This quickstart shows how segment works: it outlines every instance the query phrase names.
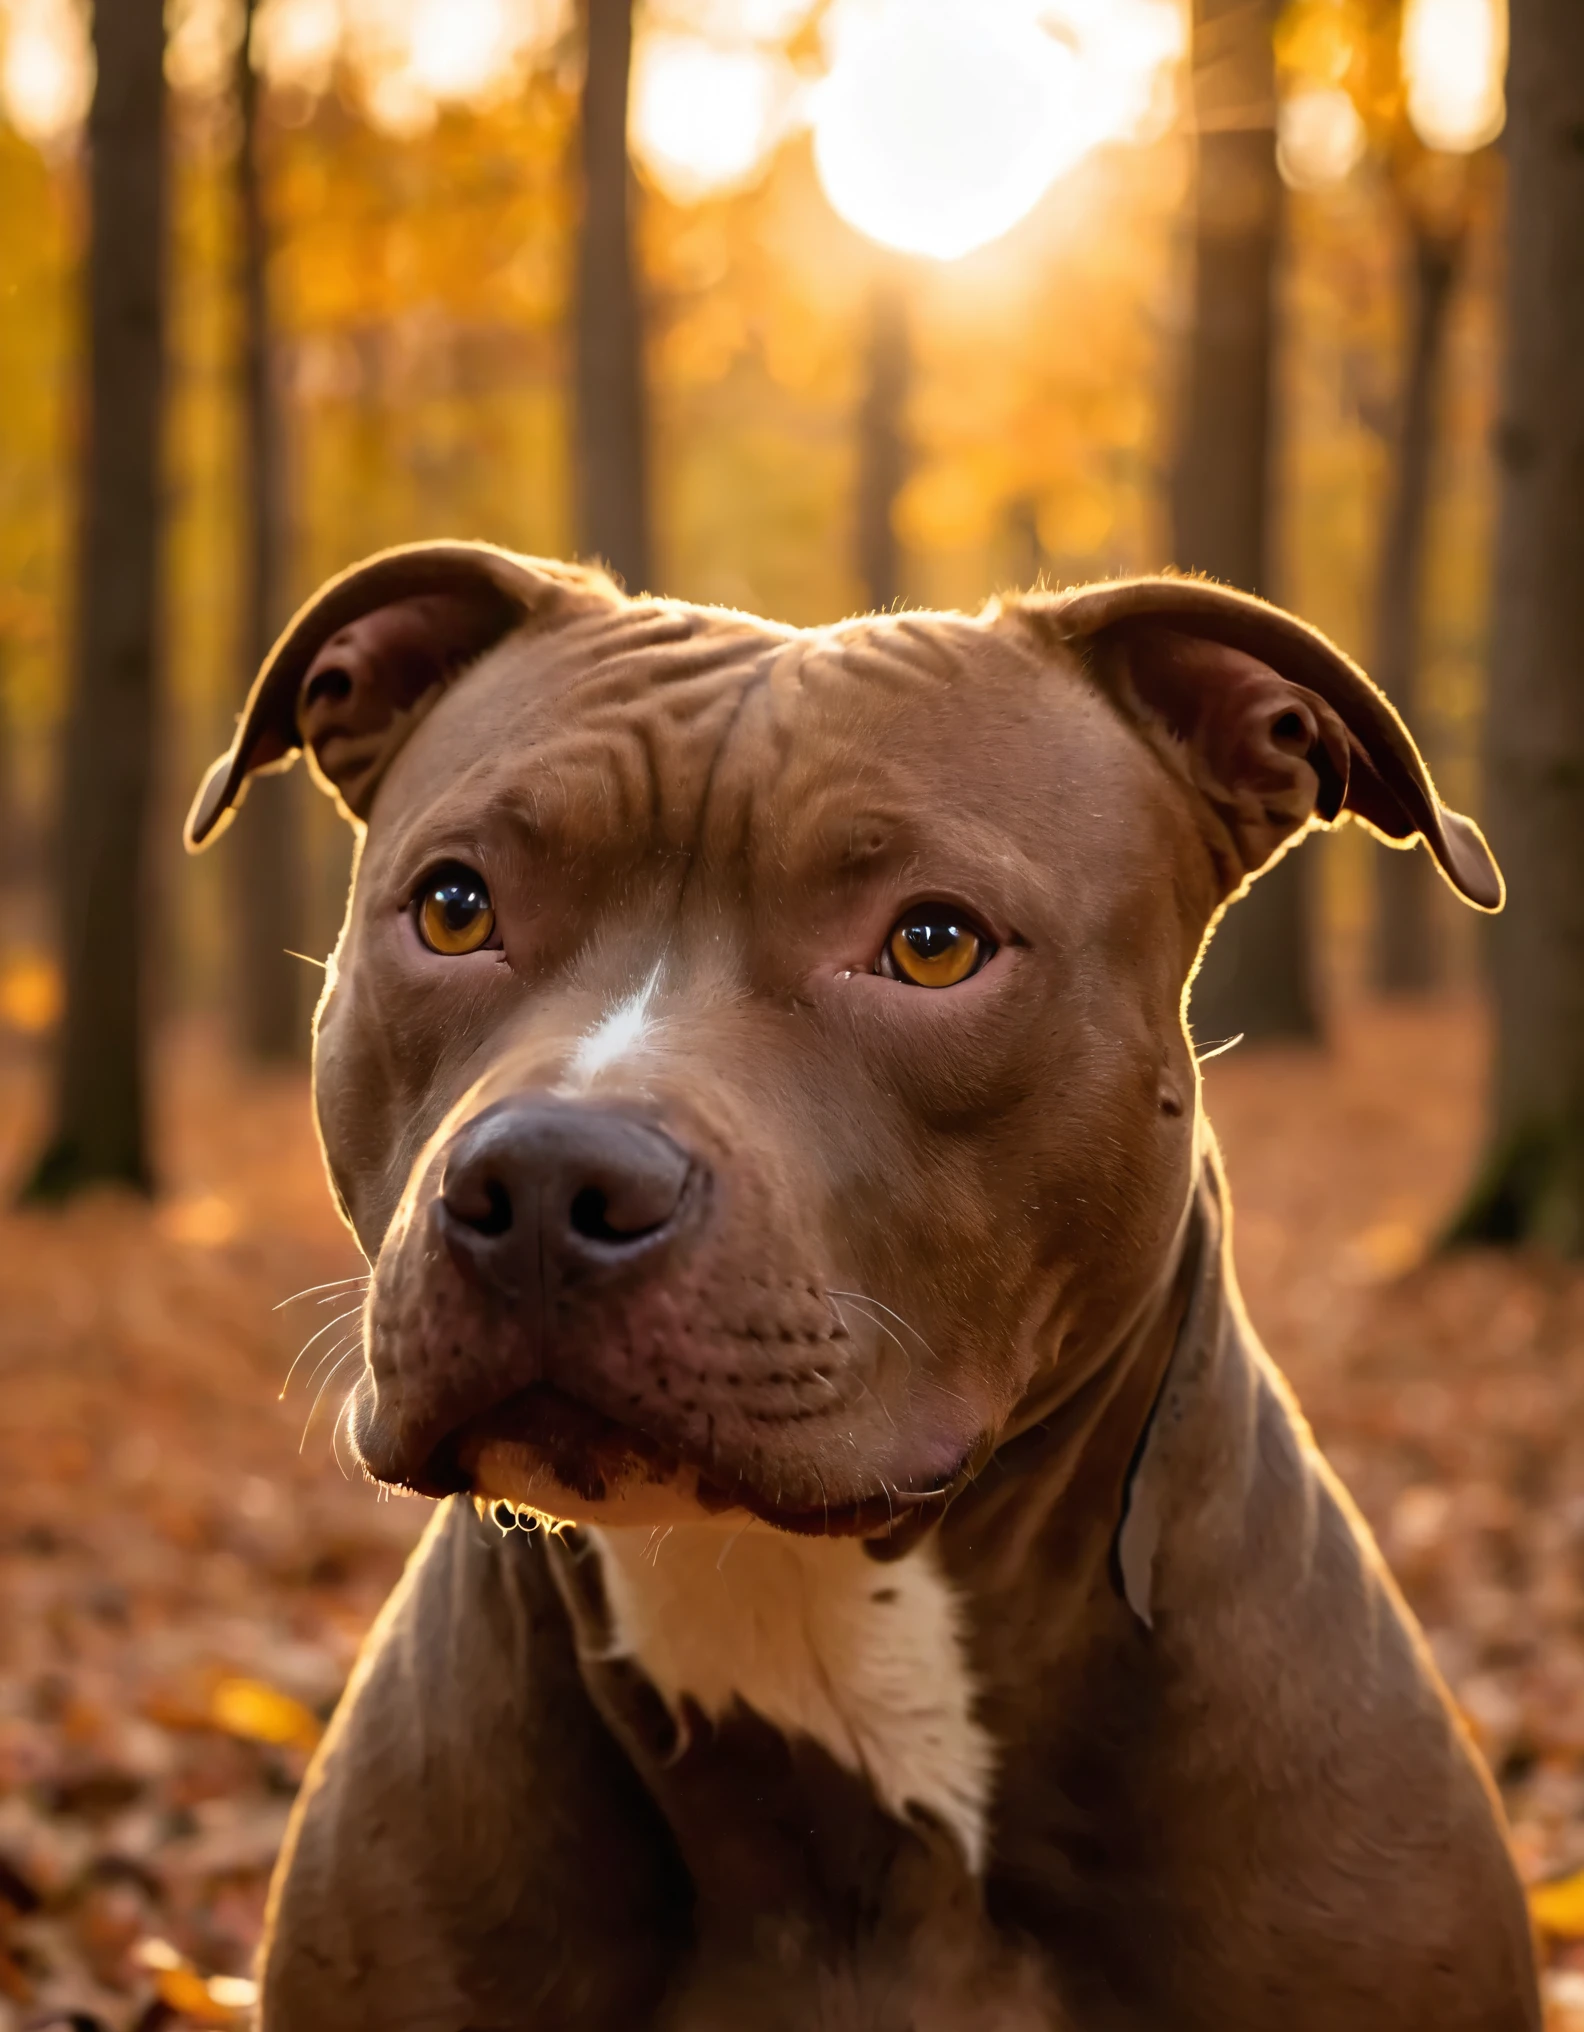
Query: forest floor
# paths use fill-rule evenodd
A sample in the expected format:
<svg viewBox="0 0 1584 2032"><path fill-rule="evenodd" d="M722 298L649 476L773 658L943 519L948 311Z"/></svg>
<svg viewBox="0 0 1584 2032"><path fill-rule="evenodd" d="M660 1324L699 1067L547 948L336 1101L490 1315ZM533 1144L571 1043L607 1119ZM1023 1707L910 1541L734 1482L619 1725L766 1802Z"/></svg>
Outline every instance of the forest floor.
<svg viewBox="0 0 1584 2032"><path fill-rule="evenodd" d="M237 1074L204 1031L181 1031L161 1055L163 1198L152 1207L104 1194L58 1215L10 1211L10 1197L42 1120L39 1067L20 1047L0 1060L0 1820L0 2030L70 2025L78 2032L243 2023L266 1883L295 1786L369 1622L424 1521L424 1504L383 1499L331 1456L332 1415L351 1372L341 1368L320 1401L314 1365L353 1323L330 1285L361 1266L325 1194L302 1076ZM1536 1886L1584 1868L1584 1275L1539 1258L1431 1255L1430 1246L1467 1176L1478 1142L1484 1038L1475 1006L1358 1011L1340 1022L1331 1052L1241 1050L1207 1068L1208 1101L1233 1181L1239 1268L1252 1317L1292 1380L1330 1457L1376 1530L1505 1793L1520 1870ZM1584 1896L1542 1892L1553 2028L1583 2032ZM292 1356L321 1327L282 1399Z"/></svg>

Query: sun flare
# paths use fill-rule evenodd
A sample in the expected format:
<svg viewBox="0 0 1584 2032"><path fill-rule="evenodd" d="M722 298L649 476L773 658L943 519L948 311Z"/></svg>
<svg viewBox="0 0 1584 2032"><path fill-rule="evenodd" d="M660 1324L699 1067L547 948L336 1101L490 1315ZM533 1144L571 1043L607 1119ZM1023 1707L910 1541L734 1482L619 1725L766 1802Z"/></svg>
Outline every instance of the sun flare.
<svg viewBox="0 0 1584 2032"><path fill-rule="evenodd" d="M1183 22L1174 0L1070 0L1050 7L1026 0L841 0L831 18L832 64L818 94L814 120L815 164L826 195L840 215L871 238L896 249L948 261L1001 236L1029 212L1050 185L1097 145L1141 131L1159 106L1161 76L1182 50Z"/></svg>

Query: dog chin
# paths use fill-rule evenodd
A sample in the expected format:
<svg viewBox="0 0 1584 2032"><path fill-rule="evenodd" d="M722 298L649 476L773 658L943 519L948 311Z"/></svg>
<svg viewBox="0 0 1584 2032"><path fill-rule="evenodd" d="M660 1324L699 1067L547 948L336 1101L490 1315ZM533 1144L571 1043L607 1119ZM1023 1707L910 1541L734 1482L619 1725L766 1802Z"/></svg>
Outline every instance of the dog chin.
<svg viewBox="0 0 1584 2032"><path fill-rule="evenodd" d="M888 1536L899 1522L919 1521L935 1507L951 1477L916 1491L894 1487L841 1503L789 1508L749 1485L717 1481L650 1436L615 1422L552 1386L534 1385L465 1423L436 1450L419 1485L470 1493L483 1511L493 1509L498 1522L656 1526L750 1517L801 1536Z"/></svg>
<svg viewBox="0 0 1584 2032"><path fill-rule="evenodd" d="M697 1470L679 1463L664 1467L635 1454L626 1461L603 1461L596 1472L578 1475L579 1486L571 1486L544 1455L532 1446L516 1440L485 1439L459 1456L459 1464L470 1474L472 1493L484 1508L504 1503L523 1524L538 1519L550 1524L664 1527L736 1514L735 1509L702 1491Z"/></svg>

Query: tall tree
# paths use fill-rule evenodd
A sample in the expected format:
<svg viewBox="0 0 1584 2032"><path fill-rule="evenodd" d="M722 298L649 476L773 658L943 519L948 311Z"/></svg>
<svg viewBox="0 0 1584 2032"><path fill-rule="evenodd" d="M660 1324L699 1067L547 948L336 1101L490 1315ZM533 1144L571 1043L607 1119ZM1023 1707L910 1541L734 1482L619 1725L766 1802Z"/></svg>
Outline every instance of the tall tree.
<svg viewBox="0 0 1584 2032"><path fill-rule="evenodd" d="M1508 909L1493 925L1492 965L1497 1023L1493 1134L1485 1168L1456 1235L1495 1243L1538 1239L1574 1255L1584 1255L1584 569L1584 145L1584 8L1575 0L1511 0L1504 384L1497 438L1500 490L1486 748L1486 809L1492 843L1508 879Z"/></svg>
<svg viewBox="0 0 1584 2032"><path fill-rule="evenodd" d="M1272 0L1193 0L1193 107L1197 144L1194 290L1171 499L1174 563L1251 591L1269 591L1276 273L1282 209L1274 141L1275 91ZM1192 994L1195 1032L1205 1040L1241 1033L1253 1038L1314 1037L1320 1030L1311 938L1314 861L1302 852L1286 856L1228 913L1217 932Z"/></svg>
<svg viewBox="0 0 1584 2032"><path fill-rule="evenodd" d="M269 231L264 178L261 83L251 55L256 0L243 0L242 35L238 50L235 90L239 118L236 175L241 308L241 384L246 460L241 636L244 685L259 668L283 620L287 530L284 472L284 421L269 299ZM292 774L261 778L233 850L240 1033L250 1055L270 1062L300 1057L306 1048L302 964L287 951L303 940L304 890L300 779Z"/></svg>
<svg viewBox="0 0 1584 2032"><path fill-rule="evenodd" d="M577 543L581 554L602 558L634 593L649 585L650 569L641 305L633 242L633 193L627 134L632 45L632 0L583 0L586 64L581 106L582 218L578 253L575 346L575 470Z"/></svg>
<svg viewBox="0 0 1584 2032"><path fill-rule="evenodd" d="M859 573L869 607L877 612L891 609L902 596L900 554L893 513L906 471L905 415L911 371L911 360L906 297L901 275L886 272L877 279L870 294L864 368L864 385L857 420L856 548Z"/></svg>
<svg viewBox="0 0 1584 2032"><path fill-rule="evenodd" d="M1421 618L1426 566L1430 486L1451 307L1466 237L1465 164L1461 158L1427 159L1421 151L1406 169L1401 189L1407 246L1406 294L1409 316L1376 591L1372 674L1414 729L1424 724ZM1438 880L1427 856L1417 851L1376 857L1375 984L1386 993L1422 993L1438 984L1442 973L1436 914Z"/></svg>
<svg viewBox="0 0 1584 2032"><path fill-rule="evenodd" d="M92 18L97 80L88 122L87 381L83 420L73 682L64 736L59 844L65 1006L59 1044L52 1134L27 1187L31 1197L60 1198L100 1179L151 1188L145 1084L145 964L153 915L147 828L155 713L166 166L163 0L99 0Z"/></svg>
<svg viewBox="0 0 1584 2032"><path fill-rule="evenodd" d="M16 767L15 742L9 683L10 644L5 635L0 632L0 908L5 904L8 890L20 872L18 863L22 856L19 773ZM0 917L0 935L5 929L4 919Z"/></svg>

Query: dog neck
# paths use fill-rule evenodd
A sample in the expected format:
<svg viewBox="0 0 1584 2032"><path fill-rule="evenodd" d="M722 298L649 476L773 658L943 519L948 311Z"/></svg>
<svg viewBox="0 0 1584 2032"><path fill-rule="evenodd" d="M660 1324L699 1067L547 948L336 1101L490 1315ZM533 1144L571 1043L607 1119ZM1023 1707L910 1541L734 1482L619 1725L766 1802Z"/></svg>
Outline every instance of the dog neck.
<svg viewBox="0 0 1584 2032"><path fill-rule="evenodd" d="M857 1539L798 1538L760 1524L696 1523L665 1530L600 1527L589 1532L600 1556L612 1653L637 1665L685 1728L689 1705L714 1725L740 1704L790 1738L810 1738L900 1820L916 1807L951 1831L970 1870L983 1870L998 1748L983 1719L986 1665L974 1633L988 1600L1033 1579L1046 1595L1093 1587L1096 1567L1108 1563L1134 1617L1148 1622L1149 1519L1135 1519L1132 1545L1125 1522L1131 1468L1140 1456L1161 1379L1181 1338L1198 1330L1206 1285L1217 1283L1221 1236L1219 1178L1212 1161L1197 1189L1167 1276L1151 1303L1078 1388L1026 1424L952 1507L944 1527L921 1536L897 1557ZM1065 1547L1058 1565L1047 1557L1054 1529Z"/></svg>
<svg viewBox="0 0 1584 2032"><path fill-rule="evenodd" d="M931 1540L890 1565L875 1562L858 1539L798 1538L754 1522L746 1528L694 1523L660 1533L627 1528L591 1532L600 1552L614 1645L639 1665L675 1713L688 1701L717 1723L739 1702L787 1735L811 1737L844 1769L865 1779L879 1802L900 1819L917 1805L953 1832L971 1869L980 1867L994 1758L988 1735L975 1719L975 1692L958 1592L945 1576Z"/></svg>

